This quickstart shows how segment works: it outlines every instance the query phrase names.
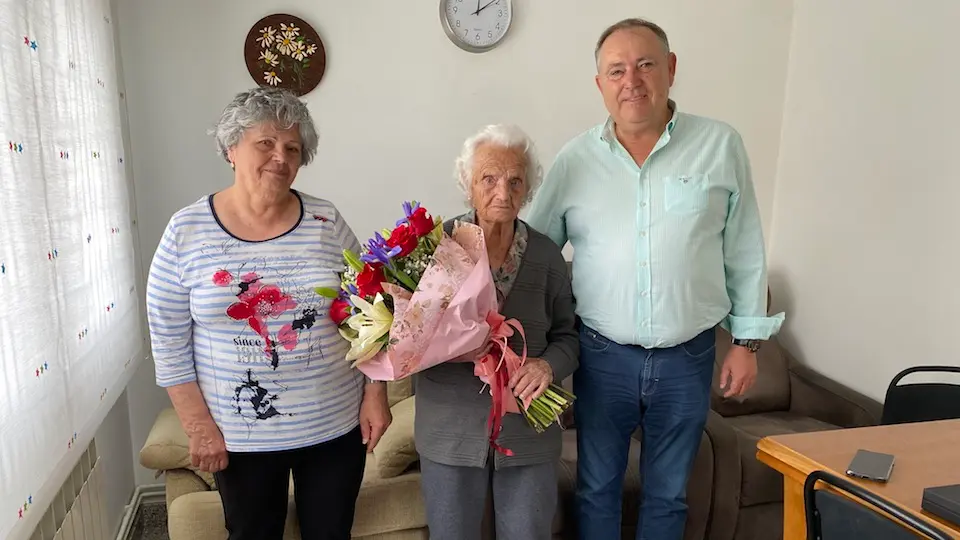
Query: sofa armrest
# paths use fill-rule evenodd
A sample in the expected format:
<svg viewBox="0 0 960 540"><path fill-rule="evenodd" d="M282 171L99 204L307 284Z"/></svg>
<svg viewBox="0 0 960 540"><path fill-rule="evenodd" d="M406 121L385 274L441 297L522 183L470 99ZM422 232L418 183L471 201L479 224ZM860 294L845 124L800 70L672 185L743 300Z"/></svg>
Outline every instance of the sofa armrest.
<svg viewBox="0 0 960 540"><path fill-rule="evenodd" d="M183 429L177 414L173 408L168 408L161 411L158 415L139 454L140 464L149 469L160 472L182 469L190 471L205 482L211 489L214 485L213 474L202 471L192 465L189 450L189 440Z"/></svg>
<svg viewBox="0 0 960 540"><path fill-rule="evenodd" d="M154 470L159 471L190 467L189 440L173 408L168 408L161 411L158 415L139 454L140 462L144 467Z"/></svg>
<svg viewBox="0 0 960 540"><path fill-rule="evenodd" d="M206 481L192 471L184 469L172 469L164 472L165 478L165 494L167 509L178 497L191 493L208 491L212 490Z"/></svg>
<svg viewBox="0 0 960 540"><path fill-rule="evenodd" d="M711 409L708 413L705 431L712 445L714 464L713 494L706 540L733 540L739 512L741 488L741 455L739 451L737 437L733 429L721 415Z"/></svg>
<svg viewBox="0 0 960 540"><path fill-rule="evenodd" d="M791 398L790 411L844 428L850 428L877 425L880 421L882 410L882 404L796 362L792 357L788 357L789 361L790 389Z"/></svg>

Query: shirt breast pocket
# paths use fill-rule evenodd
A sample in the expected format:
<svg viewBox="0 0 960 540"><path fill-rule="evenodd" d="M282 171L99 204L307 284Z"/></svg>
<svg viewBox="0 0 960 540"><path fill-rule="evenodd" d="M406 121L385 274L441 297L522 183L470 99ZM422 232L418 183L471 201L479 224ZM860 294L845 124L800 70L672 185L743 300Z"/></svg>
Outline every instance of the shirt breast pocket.
<svg viewBox="0 0 960 540"><path fill-rule="evenodd" d="M709 206L709 176L701 173L693 173L670 176L665 179L664 192L664 202L667 212L678 214L695 214L707 210Z"/></svg>

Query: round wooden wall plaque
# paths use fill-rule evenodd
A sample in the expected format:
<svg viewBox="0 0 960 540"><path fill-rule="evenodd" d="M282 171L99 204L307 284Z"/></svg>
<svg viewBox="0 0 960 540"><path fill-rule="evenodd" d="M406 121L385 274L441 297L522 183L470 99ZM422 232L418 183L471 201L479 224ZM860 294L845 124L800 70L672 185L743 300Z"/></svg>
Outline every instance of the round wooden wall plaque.
<svg viewBox="0 0 960 540"><path fill-rule="evenodd" d="M317 32L308 24L300 18L286 14L272 14L261 19L250 29L244 44L244 54L246 65L251 76L259 85L279 87L288 89L301 96L311 91L318 85L324 74L326 61L324 46Z"/></svg>

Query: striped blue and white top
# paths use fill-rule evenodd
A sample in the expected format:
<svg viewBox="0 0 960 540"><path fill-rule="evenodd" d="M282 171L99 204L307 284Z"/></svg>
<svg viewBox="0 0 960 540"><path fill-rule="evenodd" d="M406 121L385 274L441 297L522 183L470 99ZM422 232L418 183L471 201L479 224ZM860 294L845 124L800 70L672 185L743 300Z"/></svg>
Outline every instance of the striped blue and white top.
<svg viewBox="0 0 960 540"><path fill-rule="evenodd" d="M339 437L357 427L364 377L344 359L349 346L328 315L329 300L315 293L315 287L338 288L343 249L359 250L358 240L332 203L297 192L302 204L301 218L296 226L277 238L256 242L240 240L223 229L214 212L210 195L177 212L169 222L155 254L148 277L146 302L157 384L164 388L197 380L213 418L222 431L229 451L273 451L304 447Z"/></svg>

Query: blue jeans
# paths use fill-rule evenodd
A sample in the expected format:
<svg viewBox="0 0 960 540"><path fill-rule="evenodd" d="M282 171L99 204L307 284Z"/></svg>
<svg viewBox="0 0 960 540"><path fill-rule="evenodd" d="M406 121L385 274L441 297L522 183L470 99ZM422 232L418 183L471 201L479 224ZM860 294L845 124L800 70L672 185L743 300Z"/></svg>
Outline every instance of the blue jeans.
<svg viewBox="0 0 960 540"><path fill-rule="evenodd" d="M642 497L636 535L636 540L682 540L687 512L686 497L687 482L700 442L709 407L709 396L715 358L715 329L707 330L686 343L667 349L646 349L636 346L624 346L611 341L589 327L580 326L581 351L580 364L573 381L577 400L574 408L578 447L577 510L580 540L621 539L621 511L623 484L631 436L639 425L642 430L640 469Z"/></svg>

